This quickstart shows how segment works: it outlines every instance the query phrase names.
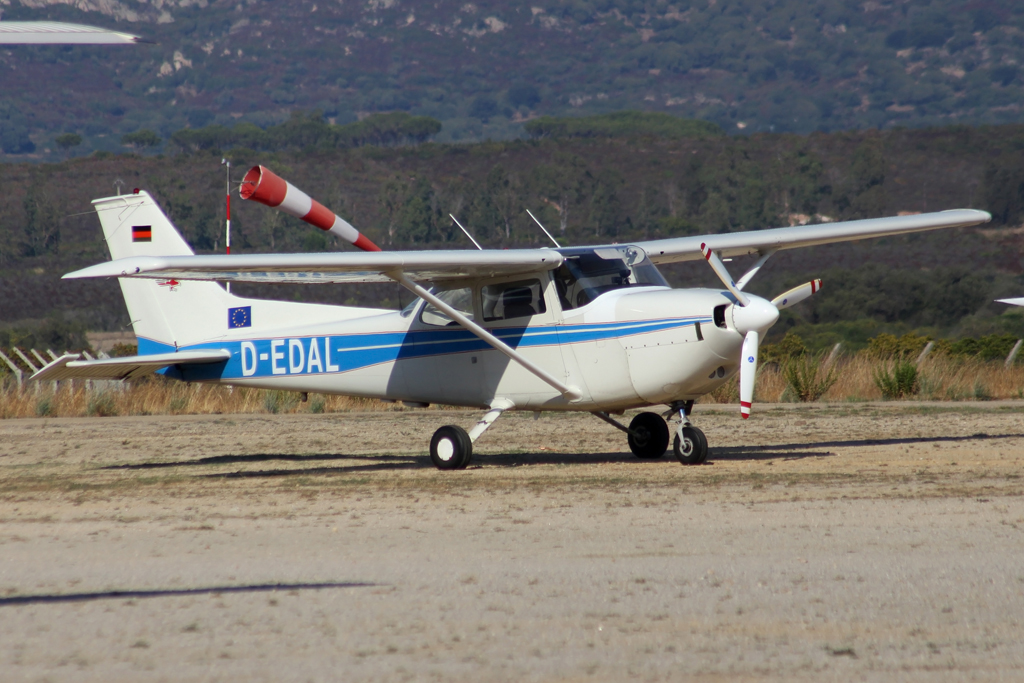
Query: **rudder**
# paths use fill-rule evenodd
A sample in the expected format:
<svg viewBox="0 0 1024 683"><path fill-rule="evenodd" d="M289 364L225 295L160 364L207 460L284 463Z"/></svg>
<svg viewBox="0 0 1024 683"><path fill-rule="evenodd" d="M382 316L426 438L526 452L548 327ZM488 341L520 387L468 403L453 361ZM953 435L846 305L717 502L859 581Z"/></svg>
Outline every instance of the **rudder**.
<svg viewBox="0 0 1024 683"><path fill-rule="evenodd" d="M216 324L233 298L217 283L191 281L187 282L118 278L131 321L138 340L140 354L158 353L215 337L223 333L224 326ZM165 256L190 255L194 253L161 209L147 192L139 191L133 194L97 199L92 202L97 212L113 260L135 256Z"/></svg>

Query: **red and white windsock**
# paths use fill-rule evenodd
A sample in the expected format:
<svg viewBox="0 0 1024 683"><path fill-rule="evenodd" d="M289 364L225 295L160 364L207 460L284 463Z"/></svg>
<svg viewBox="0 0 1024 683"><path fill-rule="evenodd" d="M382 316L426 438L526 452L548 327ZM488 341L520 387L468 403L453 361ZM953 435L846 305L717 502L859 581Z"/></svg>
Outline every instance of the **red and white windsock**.
<svg viewBox="0 0 1024 683"><path fill-rule="evenodd" d="M241 184L240 195L243 199L252 200L283 211L329 233L337 236L365 251L382 251L379 247L345 220L263 166L255 166L247 172Z"/></svg>

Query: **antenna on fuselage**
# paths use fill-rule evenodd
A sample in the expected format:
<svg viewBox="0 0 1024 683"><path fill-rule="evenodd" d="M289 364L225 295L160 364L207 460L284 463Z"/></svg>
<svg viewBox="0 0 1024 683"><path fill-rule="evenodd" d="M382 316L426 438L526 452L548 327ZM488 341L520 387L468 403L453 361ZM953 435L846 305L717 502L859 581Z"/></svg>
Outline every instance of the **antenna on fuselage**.
<svg viewBox="0 0 1024 683"><path fill-rule="evenodd" d="M549 239L555 244L556 248L561 248L561 245L555 239L546 229L538 219L537 219L528 208L526 211L530 216L537 224Z"/></svg>
<svg viewBox="0 0 1024 683"><path fill-rule="evenodd" d="M461 223L450 213L449 215L455 223L464 233L471 241L475 245L478 250L483 250L483 249Z"/></svg>

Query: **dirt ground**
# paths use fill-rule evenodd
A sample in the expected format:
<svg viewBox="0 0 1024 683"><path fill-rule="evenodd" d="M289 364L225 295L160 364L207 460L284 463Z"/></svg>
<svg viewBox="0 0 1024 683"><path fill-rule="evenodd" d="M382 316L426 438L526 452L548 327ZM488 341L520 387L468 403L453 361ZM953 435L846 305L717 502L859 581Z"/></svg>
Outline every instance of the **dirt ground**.
<svg viewBox="0 0 1024 683"><path fill-rule="evenodd" d="M623 435L589 415L504 415L480 441L472 468L457 472L435 471L425 453L431 433L441 424L473 425L478 413L429 410L383 413L0 420L0 681L352 681L893 680L1021 680L1024 676L1024 402L964 404L848 404L756 407L752 420L741 421L735 406L697 406L696 418L713 448L708 465L684 468L671 457L641 462L628 453Z"/></svg>

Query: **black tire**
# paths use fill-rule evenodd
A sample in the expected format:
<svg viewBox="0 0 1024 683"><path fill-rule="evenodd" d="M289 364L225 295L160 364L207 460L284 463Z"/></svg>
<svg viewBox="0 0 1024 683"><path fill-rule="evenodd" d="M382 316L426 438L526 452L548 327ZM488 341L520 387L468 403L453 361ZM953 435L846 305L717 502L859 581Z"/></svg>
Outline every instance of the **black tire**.
<svg viewBox="0 0 1024 683"><path fill-rule="evenodd" d="M459 426L449 425L439 428L433 435L430 445L430 456L433 463L438 469L445 470L463 469L469 464L472 458L472 442L467 432Z"/></svg>
<svg viewBox="0 0 1024 683"><path fill-rule="evenodd" d="M665 421L660 415L650 412L645 412L637 415L631 422L629 428L631 432L628 436L628 444L635 456L641 459L654 459L662 457L665 453L668 447L670 437L668 427Z"/></svg>
<svg viewBox="0 0 1024 683"><path fill-rule="evenodd" d="M699 465L706 461L708 454L708 442L703 432L698 428L690 426L682 429L683 440L676 434L673 443L673 451L679 462L685 465Z"/></svg>

